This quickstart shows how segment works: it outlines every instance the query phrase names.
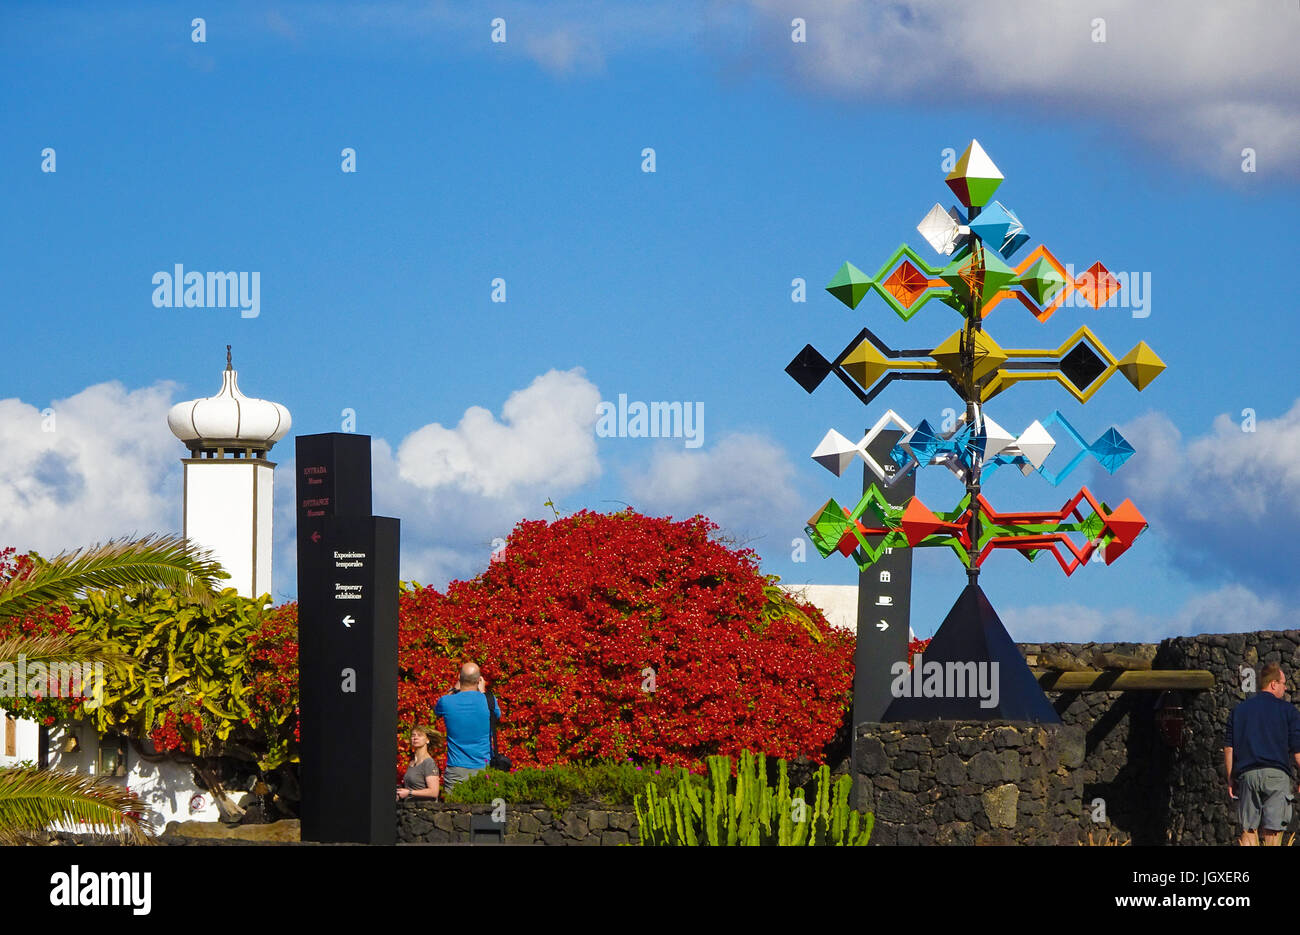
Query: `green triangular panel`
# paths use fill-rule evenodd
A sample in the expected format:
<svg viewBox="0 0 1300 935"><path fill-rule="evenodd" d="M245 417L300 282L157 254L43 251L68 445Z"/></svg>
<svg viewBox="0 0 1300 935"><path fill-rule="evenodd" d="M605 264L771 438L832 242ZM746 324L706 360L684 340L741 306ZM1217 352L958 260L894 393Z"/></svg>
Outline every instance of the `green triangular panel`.
<svg viewBox="0 0 1300 935"><path fill-rule="evenodd" d="M967 198L962 202L969 207L986 205L1002 182L1000 178L983 178L967 177L965 181L967 192Z"/></svg>
<svg viewBox="0 0 1300 935"><path fill-rule="evenodd" d="M850 263L845 262L830 283L826 286L826 290L836 297L851 309L855 309L870 288L872 281L870 277Z"/></svg>
<svg viewBox="0 0 1300 935"><path fill-rule="evenodd" d="M983 287L981 291L982 304L987 304L1001 290L1016 278L1016 274L994 251L986 249L982 251L984 262L984 274Z"/></svg>
<svg viewBox="0 0 1300 935"><path fill-rule="evenodd" d="M1043 306L1050 302L1065 285L1065 279L1043 258L1041 257L1022 273L1016 280L1039 306Z"/></svg>

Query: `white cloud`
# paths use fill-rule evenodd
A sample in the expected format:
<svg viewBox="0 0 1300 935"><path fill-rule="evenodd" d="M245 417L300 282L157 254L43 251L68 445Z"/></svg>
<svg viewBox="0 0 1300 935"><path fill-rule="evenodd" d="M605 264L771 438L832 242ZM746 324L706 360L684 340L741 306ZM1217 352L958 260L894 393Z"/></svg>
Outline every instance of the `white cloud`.
<svg viewBox="0 0 1300 935"><path fill-rule="evenodd" d="M166 417L175 387L168 382L130 391L117 381L93 385L74 395L40 408L13 398L0 401L0 451L5 452L0 474L0 542L23 551L34 549L47 555L131 534L181 531L180 459L188 454L167 428ZM46 408L54 410L52 422L45 414Z"/></svg>
<svg viewBox="0 0 1300 935"><path fill-rule="evenodd" d="M1261 596L1240 585L1232 584L1188 599L1181 607L1169 614L1142 612L1129 607L1105 609L1070 603L1002 608L999 614L1009 633L1019 642L1156 642L1168 637L1292 628L1293 613L1279 600Z"/></svg>
<svg viewBox="0 0 1300 935"><path fill-rule="evenodd" d="M453 429L434 422L413 431L395 449L384 438L372 441L373 508L377 515L397 516L402 521L401 574L406 578L441 587L450 580L472 577L487 567L494 549L521 519L553 515L543 502L584 486L601 475L594 430L600 393L580 369L547 372L508 396L499 419L484 407L470 406ZM277 472L278 531L276 578L277 595L294 590L293 495L293 466L284 464Z"/></svg>
<svg viewBox="0 0 1300 935"><path fill-rule="evenodd" d="M578 370L546 373L508 397L497 420L485 409L471 406L453 430L433 423L410 434L394 453L388 441L377 439L372 443L374 512L403 520L403 574L428 583L444 584L450 578L474 576L488 564L495 540L504 539L521 518L550 515L543 502L595 480L601 473L594 432L599 391ZM5 455L0 474L0 544L48 554L130 534L180 531L182 510L181 459L188 454L166 427L166 414L173 401L175 386L165 382L133 391L113 382L92 386L68 398L52 402L54 432L44 409L16 399L0 400L0 448ZM277 448L274 591L278 600L295 591L294 472L291 440L284 451Z"/></svg>
<svg viewBox="0 0 1300 935"><path fill-rule="evenodd" d="M599 394L597 388L577 369L565 372L551 371L536 378L527 388L513 392L504 404L500 422L484 407L470 407L454 430L433 422L412 433L399 446L396 458L400 479L425 490L447 488L467 494L500 497L543 482L561 490L572 488L600 476L594 432Z"/></svg>
<svg viewBox="0 0 1300 935"><path fill-rule="evenodd" d="M1289 411L1274 419L1257 419L1254 431L1243 431L1241 418L1224 414L1216 418L1209 433L1185 442L1175 425L1162 413L1149 413L1119 429L1138 451L1115 477L1098 477L1094 487L1111 503L1129 496L1151 524L1151 532L1167 540L1174 563L1199 575L1249 581L1267 591L1285 588L1294 576L1294 530L1300 527L1300 403L1298 399Z"/></svg>
<svg viewBox="0 0 1300 935"><path fill-rule="evenodd" d="M525 40L525 48L530 56L546 70L556 74L568 74L579 68L595 71L604 70L604 55L597 40L586 31L569 27L556 29L537 35L530 35Z"/></svg>
<svg viewBox="0 0 1300 935"><path fill-rule="evenodd" d="M1086 4L1013 2L1000 0L958 4L929 0L885 4L836 0L750 0L752 8L768 21L770 48L802 83L831 93L874 101L983 102L1015 105L1066 123L1084 119L1122 126L1178 159L1186 159L1220 174L1240 177L1241 149L1250 146L1259 152L1259 171L1297 172L1292 154L1300 147L1300 99L1293 91L1300 79L1300 58L1293 51L1300 10L1284 0L1236 0L1232 3L1184 0L1091 0ZM795 15L807 20L807 44L789 42L789 21ZM1105 20L1105 42L1093 41L1096 19Z"/></svg>
<svg viewBox="0 0 1300 935"><path fill-rule="evenodd" d="M663 514L683 518L699 513L715 521L721 528L742 541L749 542L760 536L783 546L803 526L800 501L793 484L795 471L784 448L765 437L740 433L723 436L713 447L685 450L666 442L656 446L646 467L630 469L624 476L626 495L636 509L649 514Z"/></svg>

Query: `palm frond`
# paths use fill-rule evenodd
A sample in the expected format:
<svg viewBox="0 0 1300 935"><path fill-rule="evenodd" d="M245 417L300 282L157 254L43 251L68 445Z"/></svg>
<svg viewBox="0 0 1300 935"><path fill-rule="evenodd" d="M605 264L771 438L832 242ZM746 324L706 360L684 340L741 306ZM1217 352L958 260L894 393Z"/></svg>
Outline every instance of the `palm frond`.
<svg viewBox="0 0 1300 935"><path fill-rule="evenodd" d="M762 612L764 618L769 620L785 618L805 629L814 642L823 642L823 635L811 617L799 606L795 597L774 582L764 586L766 603Z"/></svg>
<svg viewBox="0 0 1300 935"><path fill-rule="evenodd" d="M134 661L133 657L102 641L85 639L78 635L53 634L36 636L12 636L0 639L0 663L16 663L20 656L29 664L40 662L48 665L52 663L101 663L106 666L131 665Z"/></svg>
<svg viewBox="0 0 1300 935"><path fill-rule="evenodd" d="M148 536L138 539L121 539L61 554L49 560L39 560L23 573L0 584L0 618L20 616L48 604L69 601L86 590L120 588L149 583L172 589L207 606L220 579L229 577L208 552L199 550L186 539L178 536Z"/></svg>
<svg viewBox="0 0 1300 935"><path fill-rule="evenodd" d="M87 710L101 703L106 683L106 669L123 676L139 664L134 658L110 644L76 635L57 634L38 636L13 636L0 639L0 667L14 667L9 673L18 697L22 696L30 686L30 679L39 672L44 671L46 681L41 690L48 696L93 701L94 705L87 704ZM10 700L0 693L0 704ZM0 676L0 685L6 680ZM11 678L18 673L19 679Z"/></svg>
<svg viewBox="0 0 1300 935"><path fill-rule="evenodd" d="M22 843L53 824L76 825L84 822L87 826L106 828L126 843L151 843L139 816L146 809L141 800L127 789L104 779L58 771L24 768L0 770L0 844Z"/></svg>

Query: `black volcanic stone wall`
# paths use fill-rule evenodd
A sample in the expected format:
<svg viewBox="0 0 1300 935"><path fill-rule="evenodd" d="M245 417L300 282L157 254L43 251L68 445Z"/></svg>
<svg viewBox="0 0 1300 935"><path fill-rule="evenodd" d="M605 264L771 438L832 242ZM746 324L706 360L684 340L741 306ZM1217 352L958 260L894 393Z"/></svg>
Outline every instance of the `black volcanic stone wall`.
<svg viewBox="0 0 1300 935"><path fill-rule="evenodd" d="M1136 845L1166 844L1169 797L1167 770L1172 751L1160 738L1153 715L1163 693L1151 691L1047 692L1064 724L1080 728L1085 734L1084 762L1080 768L1082 783L1082 806L1084 837L1091 831L1095 840L1129 841ZM1098 651L1155 660L1159 648L1155 643L1044 643L1020 645L1030 665L1036 665L1047 652L1068 657L1087 669L1093 667L1093 653Z"/></svg>
<svg viewBox="0 0 1300 935"><path fill-rule="evenodd" d="M1182 696L1185 722L1184 745L1173 752L1169 768L1170 805L1169 832L1172 844L1233 844L1239 833L1227 794L1222 752L1223 734L1231 709L1247 696L1242 690L1241 666L1252 668L1257 676L1259 668L1268 661L1281 663L1292 691L1285 696L1291 703L1300 703L1295 676L1300 669L1300 630L1210 635L1173 639L1162 642L1156 665L1161 668L1195 668L1211 670L1215 678L1215 689ZM1294 816L1289 831L1296 832L1300 816Z"/></svg>
<svg viewBox="0 0 1300 935"><path fill-rule="evenodd" d="M1296 693L1286 698L1300 705L1300 630L1176 637L1159 643L1045 643L1020 645L1032 667L1047 653L1067 656L1089 669L1096 651L1152 659L1153 669L1204 669L1214 674L1214 689L1190 692L1131 691L1047 692L1064 725L1058 728L1014 722L911 722L857 725L857 805L876 812L874 843L1072 843L1089 838L1141 844L1229 845L1239 834L1227 794L1222 755L1223 731L1232 708L1244 699L1241 668L1254 670L1271 660L1282 664ZM1156 715L1160 708L1181 712L1183 730L1163 731ZM1289 830L1300 830L1299 807Z"/></svg>
<svg viewBox="0 0 1300 935"><path fill-rule="evenodd" d="M1080 836L1081 767L1084 749L1083 731L1073 726L1047 726L1007 721L913 721L857 725L856 808L876 814L871 844L1075 844Z"/></svg>
<svg viewBox="0 0 1300 935"><path fill-rule="evenodd" d="M526 845L612 845L639 844L639 833L634 809L630 806L609 806L597 804L569 808L557 816L542 805L523 803L506 807L504 843ZM471 836L471 816L490 816L494 808L486 804L427 802L407 799L398 805L398 843L427 843L436 844L469 843Z"/></svg>

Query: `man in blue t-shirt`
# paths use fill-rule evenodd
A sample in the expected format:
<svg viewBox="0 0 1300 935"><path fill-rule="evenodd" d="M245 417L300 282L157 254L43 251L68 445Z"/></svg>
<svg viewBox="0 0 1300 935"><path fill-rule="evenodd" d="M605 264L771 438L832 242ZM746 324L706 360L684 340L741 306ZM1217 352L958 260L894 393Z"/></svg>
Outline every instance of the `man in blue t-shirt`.
<svg viewBox="0 0 1300 935"><path fill-rule="evenodd" d="M1281 665L1268 662L1260 672L1261 691L1237 705L1228 719L1224 743L1225 766L1230 797L1237 801L1239 818L1242 828L1241 845L1260 844L1257 828L1262 833L1263 845L1280 845L1282 831L1290 822L1296 789L1289 771L1292 761L1300 768L1300 711L1283 699L1286 681Z"/></svg>
<svg viewBox="0 0 1300 935"><path fill-rule="evenodd" d="M445 720L448 752L444 783L448 789L486 768L491 757L490 736L490 722L486 697L486 682L475 662L466 662L461 665L458 684L453 687L453 693L440 697L435 706L435 716ZM500 720L500 706L494 700L495 715Z"/></svg>

